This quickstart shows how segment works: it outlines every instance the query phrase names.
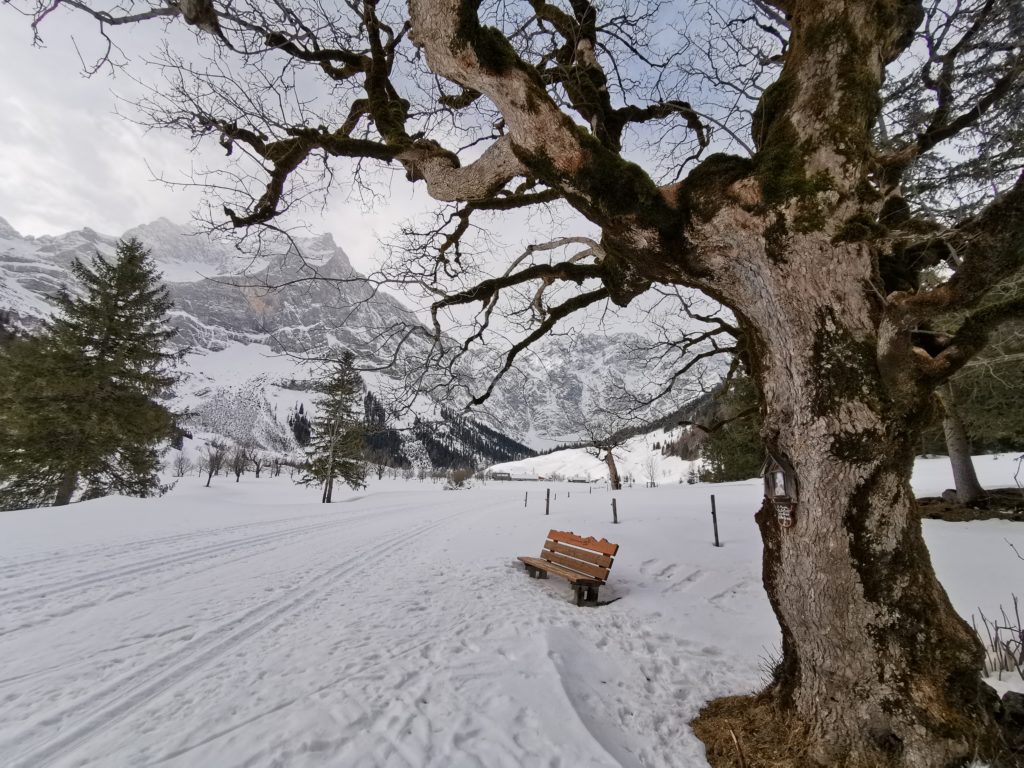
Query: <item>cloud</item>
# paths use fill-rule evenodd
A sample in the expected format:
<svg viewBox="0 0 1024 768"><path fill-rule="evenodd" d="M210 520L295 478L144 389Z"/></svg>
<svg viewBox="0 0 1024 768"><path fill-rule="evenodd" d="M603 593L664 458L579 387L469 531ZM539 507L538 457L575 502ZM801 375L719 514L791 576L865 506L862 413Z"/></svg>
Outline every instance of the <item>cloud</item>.
<svg viewBox="0 0 1024 768"><path fill-rule="evenodd" d="M129 71L140 83L118 71L84 78L76 45L90 63L101 48L94 22L78 13L56 11L42 25L46 47L34 48L28 20L0 7L0 138L0 215L25 235L55 234L87 226L112 236L161 217L186 223L202 197L197 189L170 188L153 177L186 180L193 165L217 168L223 163L223 150L212 140L204 141L197 152L188 139L163 130L148 131L117 114L117 95L129 102L143 92L146 78L160 78L152 68L133 63ZM335 183L324 208L298 210L287 224L303 223L313 233L330 232L349 255L355 269L372 272L383 253L381 242L393 239L401 222L435 207L422 185L409 185L400 169L380 171L380 195L360 201L349 194L351 188L346 161L334 161ZM149 23L112 31L118 44L126 45L126 55L134 58L156 49L158 42L170 36L172 45L189 46L208 44L180 24ZM488 219L495 243L506 242L517 254L527 239L543 239L544 234L515 215ZM130 115L132 106L120 105Z"/></svg>

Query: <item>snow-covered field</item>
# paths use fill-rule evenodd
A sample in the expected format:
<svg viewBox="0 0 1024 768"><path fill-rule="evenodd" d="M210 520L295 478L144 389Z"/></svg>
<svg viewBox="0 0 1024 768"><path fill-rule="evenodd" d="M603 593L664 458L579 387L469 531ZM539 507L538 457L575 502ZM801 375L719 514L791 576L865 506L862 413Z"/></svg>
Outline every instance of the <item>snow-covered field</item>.
<svg viewBox="0 0 1024 768"><path fill-rule="evenodd" d="M428 482L383 481L325 508L314 490L293 486L285 479L217 479L209 490L194 476L160 500L107 499L56 509L0 513L0 763L7 766L461 766L705 766L702 747L686 725L708 698L757 688L760 660L778 641L778 632L759 581L760 544L752 516L760 495L759 482L627 489L617 494L621 525L611 525L610 492L580 484L552 483L551 516L544 516L542 483L505 483L447 492ZM1004 538L1024 551L1024 527L1004 522L953 524L927 521L926 534L940 576L963 615L1009 603L1024 571ZM575 608L565 582L530 580L514 558L537 553L550 526L608 538L622 545L599 608ZM951 485L947 461L921 460L914 484L923 495ZM1016 463L1007 457L979 461L983 483L1010 486ZM712 547L708 494L716 494L723 548Z"/></svg>

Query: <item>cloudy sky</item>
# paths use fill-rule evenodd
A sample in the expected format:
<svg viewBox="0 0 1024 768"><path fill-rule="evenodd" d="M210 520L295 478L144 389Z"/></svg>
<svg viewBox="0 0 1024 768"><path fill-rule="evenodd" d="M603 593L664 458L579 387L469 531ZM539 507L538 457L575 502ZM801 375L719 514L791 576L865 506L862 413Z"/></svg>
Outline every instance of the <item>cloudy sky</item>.
<svg viewBox="0 0 1024 768"><path fill-rule="evenodd" d="M171 188L154 178L182 179L193 161L202 162L204 151L195 156L187 139L161 131L146 131L117 114L117 96L130 97L139 87L123 75L84 77L76 45L84 51L96 50L96 25L83 17L66 14L50 18L42 27L46 47L33 47L29 22L6 6L0 8L0 215L24 235L56 234L88 226L105 234L119 235L130 227L162 217L186 224L200 197L194 190ZM425 204L421 193L399 178L392 186L389 203L377 201L373 210L336 194L326 211L304 217L316 232L330 232L350 256L357 269L369 271L377 259L379 238L393 231L398 222ZM130 40L135 46L158 38L162 24L136 26ZM205 149L213 157L223 151L215 146Z"/></svg>

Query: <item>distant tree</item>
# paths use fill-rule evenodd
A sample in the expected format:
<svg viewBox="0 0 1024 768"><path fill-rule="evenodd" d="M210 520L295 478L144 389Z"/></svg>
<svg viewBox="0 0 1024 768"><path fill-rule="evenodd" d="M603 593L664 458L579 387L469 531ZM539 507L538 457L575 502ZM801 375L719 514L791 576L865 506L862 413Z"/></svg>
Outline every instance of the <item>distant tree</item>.
<svg viewBox="0 0 1024 768"><path fill-rule="evenodd" d="M935 391L940 404L942 428L946 451L951 463L957 499L961 504L980 505L985 503L987 495L978 480L971 453L982 445L990 449L1019 448L1024 435L1024 425L1018 408L1024 362L1024 325L1019 320L1004 324L990 334L988 345L954 377L938 386ZM993 291L993 298L985 302L1024 301L1024 272L1005 285ZM962 313L954 313L949 317L940 318L933 336L940 341L948 336L963 319ZM931 283L941 279L939 275L929 275Z"/></svg>
<svg viewBox="0 0 1024 768"><path fill-rule="evenodd" d="M655 487L657 483L658 472L660 465L660 459L656 450L659 446L656 444L652 446L644 460L643 468L645 476L648 481L649 487Z"/></svg>
<svg viewBox="0 0 1024 768"><path fill-rule="evenodd" d="M326 377L317 387L320 393L315 417L312 424L312 434L306 450L307 460L300 483L322 485L322 503L331 503L335 480L341 480L353 488L365 487L366 466L361 460L364 451L363 426L357 415L361 402L363 383L354 366L354 355L346 350L338 359L332 362Z"/></svg>
<svg viewBox="0 0 1024 768"><path fill-rule="evenodd" d="M17 330L13 322L12 314L6 310L0 310L0 347L17 335Z"/></svg>
<svg viewBox="0 0 1024 768"><path fill-rule="evenodd" d="M80 287L77 294L63 288L56 296L57 313L38 336L5 345L0 365L0 476L4 477L0 504L68 504L81 484L83 499L114 493L144 497L160 491L158 471L161 444L174 438L176 418L163 404L177 378L173 371L174 356L165 346L175 332L166 322L172 303L147 250L135 239L119 242L112 262L98 254L87 263L75 259L70 268Z"/></svg>
<svg viewBox="0 0 1024 768"><path fill-rule="evenodd" d="M172 466L174 476L179 478L184 477L194 468L194 464L183 451L179 451L175 457Z"/></svg>
<svg viewBox="0 0 1024 768"><path fill-rule="evenodd" d="M227 458L227 447L224 443L214 440L207 444L205 451L202 455L200 461L201 465L207 476L207 481L205 487L210 487L212 477L218 474L222 469Z"/></svg>
<svg viewBox="0 0 1024 768"><path fill-rule="evenodd" d="M615 452L623 446L630 436L629 427L634 425L631 417L623 414L606 403L586 405L578 403L566 404L562 414L562 426L565 430L574 432L580 436L580 445L591 455L604 462L608 470L610 487L614 490L621 489L622 483L617 466Z"/></svg>
<svg viewBox="0 0 1024 768"><path fill-rule="evenodd" d="M972 505L982 502L987 496L979 481L973 462L970 438L960 412L951 383L946 382L935 389L942 406L942 419L947 451L953 473L957 499L962 504Z"/></svg>
<svg viewBox="0 0 1024 768"><path fill-rule="evenodd" d="M252 464L255 476L258 479L261 473L261 469L268 464L268 459L262 452L255 448L250 451L250 461Z"/></svg>
<svg viewBox="0 0 1024 768"><path fill-rule="evenodd" d="M236 479L236 483L240 482L240 478L247 468L250 461L250 453L247 447L243 445L238 445L232 450L230 458L230 468Z"/></svg>
<svg viewBox="0 0 1024 768"><path fill-rule="evenodd" d="M689 484L695 484L699 482L699 475L696 463L691 462L688 470L687 475L686 482Z"/></svg>
<svg viewBox="0 0 1024 768"><path fill-rule="evenodd" d="M289 416L287 422L298 445L304 447L309 443L311 435L311 425L304 411L304 405L300 403Z"/></svg>

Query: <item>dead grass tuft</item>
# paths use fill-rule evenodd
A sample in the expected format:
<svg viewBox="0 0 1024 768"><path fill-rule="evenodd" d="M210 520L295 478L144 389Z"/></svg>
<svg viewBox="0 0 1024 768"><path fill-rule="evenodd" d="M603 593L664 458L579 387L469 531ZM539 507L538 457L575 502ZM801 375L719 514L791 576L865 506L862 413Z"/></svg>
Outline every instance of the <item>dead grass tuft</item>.
<svg viewBox="0 0 1024 768"><path fill-rule="evenodd" d="M703 708L698 716L691 724L695 733L705 745L707 760L714 768L817 768L817 764L807 758L807 745L804 727L791 716L779 711L769 695L725 697L711 702Z"/></svg>

